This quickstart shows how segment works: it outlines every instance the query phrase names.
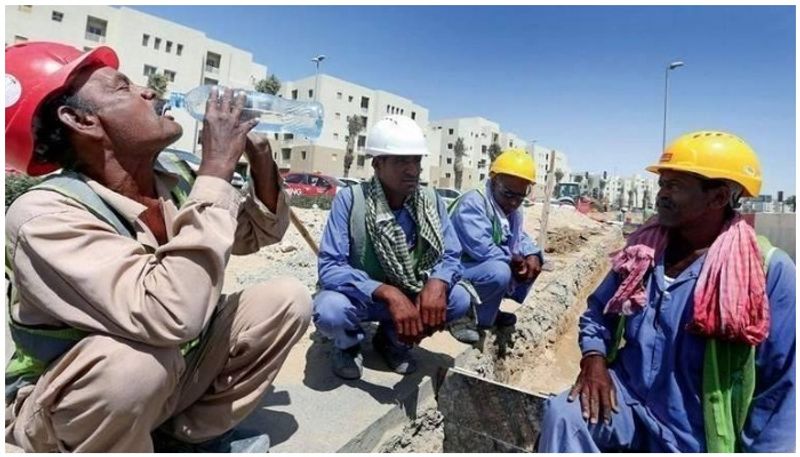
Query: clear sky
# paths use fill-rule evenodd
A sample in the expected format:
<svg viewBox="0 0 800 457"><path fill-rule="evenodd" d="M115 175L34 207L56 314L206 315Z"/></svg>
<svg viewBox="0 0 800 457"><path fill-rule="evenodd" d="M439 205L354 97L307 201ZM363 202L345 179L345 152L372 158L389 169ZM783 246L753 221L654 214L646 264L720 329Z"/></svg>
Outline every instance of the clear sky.
<svg viewBox="0 0 800 457"><path fill-rule="evenodd" d="M762 192L786 191L787 195L795 194L795 88L795 6L767 7L580 7L576 6L448 7L401 6L381 7L300 6L188 7L133 6L139 10L203 31L210 37L253 52L254 60L285 81L313 75L312 56L326 54L321 72L369 87L393 92L428 108L431 120L455 117L481 116L499 123L502 130L567 153L572 170L603 171L625 175L642 172L645 166L657 160L661 146L665 66L672 60L682 59L687 65L670 73L670 111L666 138L697 129L722 129L741 135L760 154L766 182Z"/></svg>

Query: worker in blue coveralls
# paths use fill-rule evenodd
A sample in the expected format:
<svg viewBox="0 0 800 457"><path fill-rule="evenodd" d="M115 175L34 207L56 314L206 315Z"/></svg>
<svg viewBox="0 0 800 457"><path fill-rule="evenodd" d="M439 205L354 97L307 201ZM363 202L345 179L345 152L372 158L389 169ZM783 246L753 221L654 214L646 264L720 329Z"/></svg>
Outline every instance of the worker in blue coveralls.
<svg viewBox="0 0 800 457"><path fill-rule="evenodd" d="M461 243L463 251L462 258L465 279L473 285L480 297L480 303L477 307L477 326L482 329L515 326L516 314L498 310L502 299L508 297L522 304L541 271L543 261L542 252L523 228L523 215L520 207L524 199L530 195L532 187L535 183L535 161L527 152L521 149L509 149L500 154L491 165L490 179L480 188L465 193L451 206L451 221ZM454 326L451 332L456 339L469 344L476 342L478 338L477 332L467 333Z"/></svg>
<svg viewBox="0 0 800 457"><path fill-rule="evenodd" d="M612 258L612 270L588 300L588 308L580 320L581 370L573 389L549 400L543 420L538 451L544 452L635 451L718 452L791 452L795 450L795 265L788 256L756 233L735 210L740 197L758 196L761 185L761 168L755 153L742 139L728 133L703 131L683 135L665 150L657 165L646 168L660 175L656 217L630 236L626 247Z"/></svg>
<svg viewBox="0 0 800 457"><path fill-rule="evenodd" d="M416 364L410 353L412 346L426 336L465 316L474 297L461 282L461 247L448 217L444 203L432 189L420 186L421 158L429 153L421 127L408 117L391 115L376 123L367 135L366 153L372 157L374 177L368 182L341 190L335 197L323 235L318 262L320 291L314 301L313 320L318 330L333 341L331 360L333 373L344 379L359 379L362 375L364 362L359 345L365 335L360 323L364 321L379 321L379 326L371 343L393 371L404 375L415 371Z"/></svg>

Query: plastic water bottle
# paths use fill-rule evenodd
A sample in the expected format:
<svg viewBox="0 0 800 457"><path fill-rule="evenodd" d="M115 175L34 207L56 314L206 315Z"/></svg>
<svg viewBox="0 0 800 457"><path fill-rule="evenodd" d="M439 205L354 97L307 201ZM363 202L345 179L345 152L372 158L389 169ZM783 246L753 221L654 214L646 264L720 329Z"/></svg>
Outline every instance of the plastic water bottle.
<svg viewBox="0 0 800 457"><path fill-rule="evenodd" d="M246 96L245 106L242 113L242 119L259 118L259 122L253 130L261 132L282 133L290 133L311 139L315 139L320 136L323 124L324 113L323 106L317 102L303 102L295 100L288 100L272 95L255 91L245 90L235 90L234 97L240 92L244 92ZM185 108L191 116L200 121L204 119L207 100L214 86L204 85L195 88L185 94L177 93L171 93L168 103L173 108ZM217 86L220 94L231 89L221 86Z"/></svg>

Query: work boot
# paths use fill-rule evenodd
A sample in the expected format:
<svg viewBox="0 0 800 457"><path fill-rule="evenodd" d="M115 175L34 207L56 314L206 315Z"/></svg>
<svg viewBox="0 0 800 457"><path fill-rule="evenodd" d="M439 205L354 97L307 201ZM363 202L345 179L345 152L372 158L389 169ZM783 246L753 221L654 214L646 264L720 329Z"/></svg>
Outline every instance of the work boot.
<svg viewBox="0 0 800 457"><path fill-rule="evenodd" d="M502 311L498 311L495 319L493 325L489 326L479 325L479 329L491 329L492 327L501 328L513 327L517 323L517 319L516 314Z"/></svg>
<svg viewBox="0 0 800 457"><path fill-rule="evenodd" d="M480 340L480 336L476 328L473 317L465 316L448 324L448 329L451 335L457 340L468 345L472 345L476 343Z"/></svg>
<svg viewBox="0 0 800 457"><path fill-rule="evenodd" d="M512 327L517 323L517 319L516 314L502 311L498 311L498 313L495 319L494 325L499 328L508 327Z"/></svg>
<svg viewBox="0 0 800 457"><path fill-rule="evenodd" d="M411 347L401 347L393 345L385 334L379 329L372 340L373 348L379 353L390 368L396 373L405 375L413 373L417 369L416 362L410 354Z"/></svg>
<svg viewBox="0 0 800 457"><path fill-rule="evenodd" d="M349 348L343 349L334 347L331 354L332 371L339 377L348 380L355 380L361 378L363 371L363 356L360 350L360 345L357 344Z"/></svg>
<svg viewBox="0 0 800 457"><path fill-rule="evenodd" d="M233 429L221 435L201 443L190 443L182 441L160 430L153 431L151 435L153 440L154 452L159 453L268 453L270 445L269 436L265 433L247 430Z"/></svg>

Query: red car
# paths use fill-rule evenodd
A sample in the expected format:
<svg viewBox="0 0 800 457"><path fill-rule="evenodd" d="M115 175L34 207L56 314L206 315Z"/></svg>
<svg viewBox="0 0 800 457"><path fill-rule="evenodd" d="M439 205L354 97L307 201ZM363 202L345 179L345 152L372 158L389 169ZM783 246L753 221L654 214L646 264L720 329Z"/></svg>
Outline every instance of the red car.
<svg viewBox="0 0 800 457"><path fill-rule="evenodd" d="M340 188L347 186L334 177L312 173L289 173L284 176L284 187L288 195L296 195L316 197L317 196L328 196L333 197Z"/></svg>

